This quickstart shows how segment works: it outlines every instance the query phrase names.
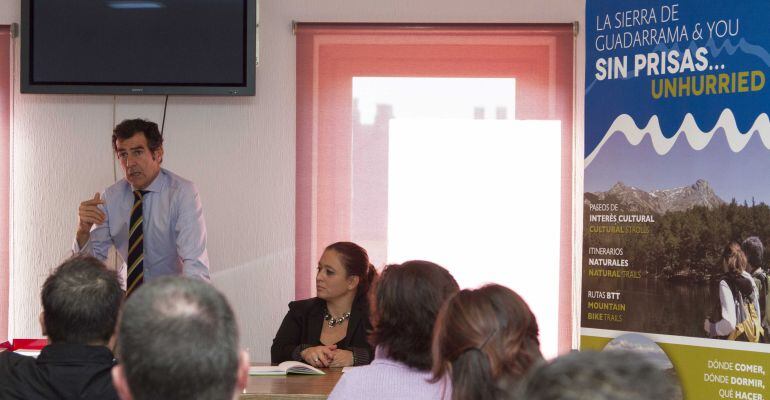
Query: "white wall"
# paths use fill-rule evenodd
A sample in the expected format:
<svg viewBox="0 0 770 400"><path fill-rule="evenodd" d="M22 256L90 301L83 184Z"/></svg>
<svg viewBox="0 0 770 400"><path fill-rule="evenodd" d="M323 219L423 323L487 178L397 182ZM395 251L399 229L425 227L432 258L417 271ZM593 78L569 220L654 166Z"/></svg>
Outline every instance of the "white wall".
<svg viewBox="0 0 770 400"><path fill-rule="evenodd" d="M207 222L213 283L227 294L240 318L244 346L250 348L253 361L268 361L271 340L294 293L295 83L295 38L290 30L293 22L581 22L581 34L578 38L577 87L583 88L584 39L582 35L584 0L564 0L408 0L260 0L260 63L256 76L257 96L242 98L198 97L170 97L166 119L166 152L164 166L196 182L202 197ZM114 181L114 168L109 137L114 120L141 116L160 121L163 97L32 95L18 93L18 65L17 61L12 118L12 196L10 337L33 337L41 335L36 317L40 310L38 295L43 280L67 253L75 229L77 204ZM19 21L19 1L0 1L0 25ZM582 121L582 89L577 92L578 121Z"/></svg>

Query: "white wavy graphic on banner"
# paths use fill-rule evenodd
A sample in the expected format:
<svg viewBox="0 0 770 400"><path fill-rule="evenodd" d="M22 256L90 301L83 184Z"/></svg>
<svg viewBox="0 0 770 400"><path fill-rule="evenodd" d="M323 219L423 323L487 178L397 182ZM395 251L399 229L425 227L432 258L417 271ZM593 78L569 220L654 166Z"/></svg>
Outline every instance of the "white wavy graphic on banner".
<svg viewBox="0 0 770 400"><path fill-rule="evenodd" d="M669 138L665 137L661 130L657 116L652 116L644 128L638 127L632 117L626 114L619 115L614 121L602 140L593 151L585 160L584 166L588 167L607 141L615 134L624 134L629 143L635 146L639 144L646 135L650 136L654 149L658 155L666 155L683 133L692 148L697 151L704 149L711 140L716 130L720 128L724 130L730 149L736 153L741 151L755 133L760 135L762 142L766 148L770 149L770 121L767 114L763 113L758 116L749 130L745 132L740 132L737 126L734 115L730 109L724 109L714 127L709 131L702 131L691 113L686 114L676 134Z"/></svg>

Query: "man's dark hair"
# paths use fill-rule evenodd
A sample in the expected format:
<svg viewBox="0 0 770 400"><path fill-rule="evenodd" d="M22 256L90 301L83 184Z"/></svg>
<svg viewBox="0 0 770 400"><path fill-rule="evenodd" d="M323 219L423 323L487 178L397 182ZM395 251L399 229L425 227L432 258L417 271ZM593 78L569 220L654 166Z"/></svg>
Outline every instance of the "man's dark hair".
<svg viewBox="0 0 770 400"><path fill-rule="evenodd" d="M750 272L758 268L763 268L763 263L764 247L762 241L756 236L751 236L746 239L742 242L741 246L747 258L747 260L751 268Z"/></svg>
<svg viewBox="0 0 770 400"><path fill-rule="evenodd" d="M412 368L427 371L431 368L431 339L436 318L443 302L453 294L459 291L459 286L451 274L444 268L431 262L415 260L386 266L379 279L375 281L371 302L373 329L369 339L372 346L381 346L386 352L389 358L403 363Z"/></svg>
<svg viewBox="0 0 770 400"><path fill-rule="evenodd" d="M163 143L163 138L156 123L143 119L125 119L115 127L113 132L112 139L113 150L117 151L116 141L129 139L139 132L143 133L147 141L148 149L153 152L161 148Z"/></svg>
<svg viewBox="0 0 770 400"><path fill-rule="evenodd" d="M586 351L569 353L535 369L523 383L513 398L517 399L538 400L647 400L674 399L677 388L672 377L637 353L622 351L609 351L599 352Z"/></svg>
<svg viewBox="0 0 770 400"><path fill-rule="evenodd" d="M126 301L118 331L118 351L130 392L135 400L156 399L231 399L235 389L238 365L238 334L236 321L232 309L223 295L207 283L182 277L164 277L143 285Z"/></svg>
<svg viewBox="0 0 770 400"><path fill-rule="evenodd" d="M86 344L107 343L114 333L119 312L124 296L119 279L115 271L108 270L102 262L92 256L76 256L65 261L48 277L42 287L41 296L44 313L44 323L47 336L52 343L69 343Z"/></svg>

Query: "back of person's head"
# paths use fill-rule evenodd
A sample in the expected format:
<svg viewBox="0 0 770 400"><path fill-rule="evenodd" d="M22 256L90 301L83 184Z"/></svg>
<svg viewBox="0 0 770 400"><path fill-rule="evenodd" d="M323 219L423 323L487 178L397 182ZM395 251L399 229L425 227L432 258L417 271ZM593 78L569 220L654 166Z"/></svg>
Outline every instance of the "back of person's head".
<svg viewBox="0 0 770 400"><path fill-rule="evenodd" d="M751 267L752 270L763 267L764 249L762 241L756 236L751 236L746 239L742 242L741 247L747 258L747 262Z"/></svg>
<svg viewBox="0 0 770 400"><path fill-rule="evenodd" d="M595 352L587 351L572 353L559 357L551 362L534 369L511 398L525 400L655 400L676 398L675 393L677 389L671 377L637 353L622 351L613 351Z"/></svg>
<svg viewBox="0 0 770 400"><path fill-rule="evenodd" d="M431 370L431 343L434 324L439 310L446 298L459 291L459 286L450 273L442 267L431 262L415 260L386 266L381 275L374 285L371 300L373 330L370 336L370 343L383 349L389 358L403 363L410 367L421 370Z"/></svg>
<svg viewBox="0 0 770 400"><path fill-rule="evenodd" d="M735 242L731 242L723 249L722 259L724 271L729 274L739 274L742 272L747 270L747 259L740 245Z"/></svg>
<svg viewBox="0 0 770 400"><path fill-rule="evenodd" d="M532 312L520 296L508 288L495 284L491 284L475 290L462 290L448 300L440 312L435 326L433 342L433 378L435 382L448 374L452 379L453 399L497 399L509 391L533 365L542 359L539 347L537 322Z"/></svg>
<svg viewBox="0 0 770 400"><path fill-rule="evenodd" d="M108 270L102 262L91 256L77 256L67 260L55 269L53 273L46 279L41 292L43 311L41 320L45 334L52 343L70 343L100 345L107 344L114 332L120 309L124 296L119 279L115 271Z"/></svg>
<svg viewBox="0 0 770 400"><path fill-rule="evenodd" d="M126 301L119 326L117 343L120 364L112 371L116 388L123 399L194 399L221 400L232 399L237 386L242 387L245 382L248 366L248 357L242 353L239 363L238 336L237 324L232 309L223 295L207 283L182 277L164 277L145 284Z"/></svg>
<svg viewBox="0 0 770 400"><path fill-rule="evenodd" d="M336 242L326 247L326 251L332 250L338 253L345 268L348 276L355 276L359 277L359 281L356 294L356 299L362 299L366 300L370 287L377 276L377 272L374 266L370 262L367 251L363 247L351 242Z"/></svg>

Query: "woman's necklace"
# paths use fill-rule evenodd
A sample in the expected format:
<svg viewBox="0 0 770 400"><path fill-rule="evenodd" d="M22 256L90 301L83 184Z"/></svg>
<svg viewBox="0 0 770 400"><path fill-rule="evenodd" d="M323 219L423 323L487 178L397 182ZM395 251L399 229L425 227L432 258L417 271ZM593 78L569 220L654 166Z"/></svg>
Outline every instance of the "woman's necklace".
<svg viewBox="0 0 770 400"><path fill-rule="evenodd" d="M341 317L337 318L335 318L329 313L328 309L324 309L324 320L326 320L328 325L330 328L334 328L335 326L340 325L346 320L350 318L350 312L348 312L344 313Z"/></svg>

